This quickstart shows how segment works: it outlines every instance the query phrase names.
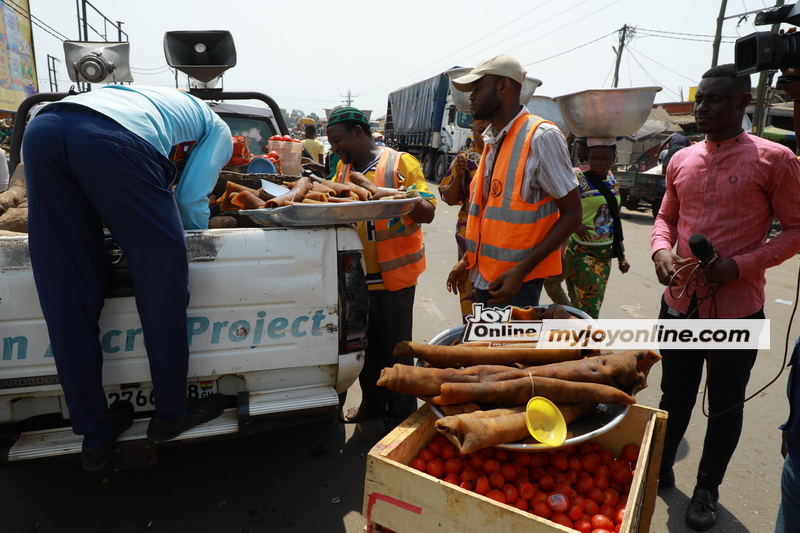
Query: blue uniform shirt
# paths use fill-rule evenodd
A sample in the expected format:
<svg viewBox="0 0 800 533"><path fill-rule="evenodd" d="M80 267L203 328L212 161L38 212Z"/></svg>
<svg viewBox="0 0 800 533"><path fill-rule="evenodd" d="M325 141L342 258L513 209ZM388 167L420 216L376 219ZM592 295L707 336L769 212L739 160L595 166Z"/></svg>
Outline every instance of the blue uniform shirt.
<svg viewBox="0 0 800 533"><path fill-rule="evenodd" d="M160 87L109 85L88 92L64 98L61 102L79 104L103 114L146 141L167 158L172 147L183 142L196 141L184 168L175 192L176 199L185 229L203 229L208 228L209 208L207 195L212 191L218 179L219 172L231 157L232 149L231 133L227 125L201 100L177 89Z"/></svg>

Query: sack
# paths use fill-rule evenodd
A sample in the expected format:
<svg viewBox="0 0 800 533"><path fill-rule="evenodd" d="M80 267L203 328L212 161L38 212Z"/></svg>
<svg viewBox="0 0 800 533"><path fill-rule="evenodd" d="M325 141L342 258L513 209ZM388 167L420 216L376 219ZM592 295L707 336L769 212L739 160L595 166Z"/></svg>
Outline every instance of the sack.
<svg viewBox="0 0 800 533"><path fill-rule="evenodd" d="M247 165L254 157L249 151L247 138L243 136L232 136L233 148L232 156L225 166L226 167L235 167Z"/></svg>

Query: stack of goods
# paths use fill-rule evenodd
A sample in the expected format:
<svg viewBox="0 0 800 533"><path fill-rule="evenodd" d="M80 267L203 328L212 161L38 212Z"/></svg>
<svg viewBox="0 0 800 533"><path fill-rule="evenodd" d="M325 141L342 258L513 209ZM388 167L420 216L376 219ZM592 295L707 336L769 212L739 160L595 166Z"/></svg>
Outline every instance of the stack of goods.
<svg viewBox="0 0 800 533"><path fill-rule="evenodd" d="M525 406L533 396L546 397L558 406L568 424L595 410L598 404L635 404L634 395L647 386L646 379L650 369L661 357L652 351L634 350L618 353L605 353L576 349L552 350L535 348L534 344L518 344L513 347L497 347L482 343L467 343L448 346L423 344L406 341L395 345L394 356L412 356L425 362L425 366L395 365L382 371L378 384L394 391L414 395L426 402L439 406L446 416L436 421L437 430L455 444L461 453L469 453L487 447L505 444L530 438L530 434L525 421ZM530 316L532 309L512 308L512 321L521 316Z"/></svg>
<svg viewBox="0 0 800 533"><path fill-rule="evenodd" d="M9 186L7 190L0 193L0 236L14 236L26 234L28 232L27 213L27 196L23 164L19 163L9 181Z"/></svg>

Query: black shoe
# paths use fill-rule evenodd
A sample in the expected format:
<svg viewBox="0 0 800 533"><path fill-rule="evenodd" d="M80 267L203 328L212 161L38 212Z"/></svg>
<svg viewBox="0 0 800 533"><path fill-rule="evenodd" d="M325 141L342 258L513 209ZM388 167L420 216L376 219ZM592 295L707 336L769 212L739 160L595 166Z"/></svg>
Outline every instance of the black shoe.
<svg viewBox="0 0 800 533"><path fill-rule="evenodd" d="M147 437L154 442L163 442L174 438L187 430L218 417L225 410L226 402L224 394L216 393L200 399L189 399L187 403L187 414L180 418L172 420L164 420L153 417L148 426Z"/></svg>
<svg viewBox="0 0 800 533"><path fill-rule="evenodd" d="M689 527L695 530L702 531L709 529L714 525L717 519L716 513L718 498L718 491L705 488L700 486L696 486L686 514L686 521Z"/></svg>
<svg viewBox="0 0 800 533"><path fill-rule="evenodd" d="M658 489L673 488L675 485L675 477L673 467L659 473L658 484Z"/></svg>
<svg viewBox="0 0 800 533"><path fill-rule="evenodd" d="M112 433L103 443L97 446L82 446L82 463L85 470L91 472L100 472L105 470L109 467L113 453L118 437L132 425L134 414L134 407L130 401L115 401L109 408L109 416L114 426Z"/></svg>

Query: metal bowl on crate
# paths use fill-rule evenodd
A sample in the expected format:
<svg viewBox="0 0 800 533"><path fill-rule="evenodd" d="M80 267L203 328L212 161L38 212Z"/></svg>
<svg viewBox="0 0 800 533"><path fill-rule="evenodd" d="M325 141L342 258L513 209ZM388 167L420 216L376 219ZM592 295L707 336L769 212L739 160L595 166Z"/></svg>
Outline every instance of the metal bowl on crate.
<svg viewBox="0 0 800 533"><path fill-rule="evenodd" d="M662 87L645 87L602 89L590 89L555 97L567 126L577 137L622 137L634 134L645 122L651 111L656 94Z"/></svg>
<svg viewBox="0 0 800 533"><path fill-rule="evenodd" d="M451 81L465 75L472 71L472 67L466 68L454 68L444 73L449 79L450 90L454 104L459 111L463 113L471 113L469 98L471 91L466 92L456 89ZM527 104L537 88L542 84L542 80L526 76L520 95L520 103Z"/></svg>
<svg viewBox="0 0 800 533"><path fill-rule="evenodd" d="M561 446L553 447L542 443L530 442L516 442L495 446L498 448L516 451L532 452L550 450L578 444L587 441L616 427L624 418L630 409L629 405L609 404L598 404L594 412L587 414L568 425L568 430L572 435ZM434 345L451 345L463 338L465 326L460 325L441 332L428 343ZM579 309L568 306L562 306L572 315L582 319L593 320L589 315ZM446 416L439 406L429 403L430 410L439 418ZM545 306L538 306L537 310L544 310ZM417 361L417 366L421 365L423 361Z"/></svg>

